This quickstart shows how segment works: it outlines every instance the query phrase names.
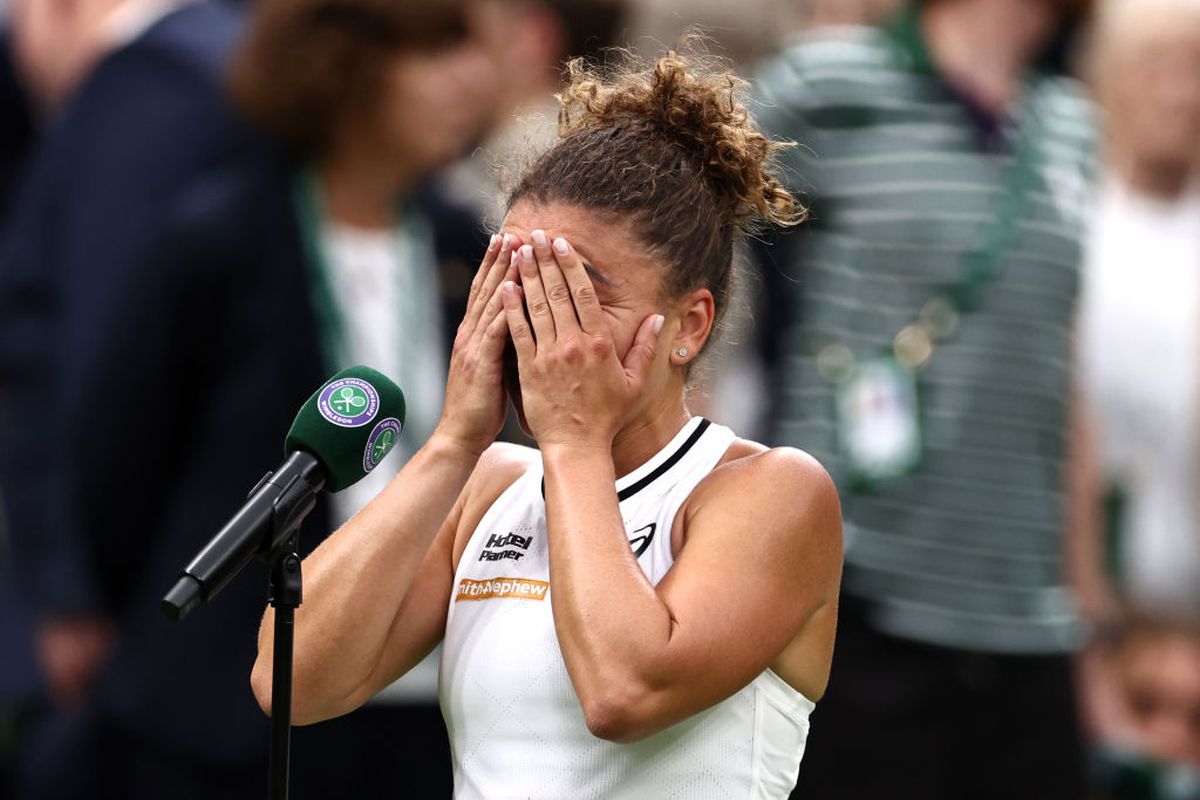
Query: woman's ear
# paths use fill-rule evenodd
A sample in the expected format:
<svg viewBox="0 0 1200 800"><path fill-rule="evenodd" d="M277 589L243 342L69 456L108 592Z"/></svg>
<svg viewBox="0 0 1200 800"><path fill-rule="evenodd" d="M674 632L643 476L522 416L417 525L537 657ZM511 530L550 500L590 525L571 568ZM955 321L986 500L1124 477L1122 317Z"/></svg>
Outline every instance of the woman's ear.
<svg viewBox="0 0 1200 800"><path fill-rule="evenodd" d="M686 366L695 360L709 337L715 320L715 301L710 289L702 288L686 294L679 302L677 306L680 322L680 326L671 343L670 362L676 366Z"/></svg>

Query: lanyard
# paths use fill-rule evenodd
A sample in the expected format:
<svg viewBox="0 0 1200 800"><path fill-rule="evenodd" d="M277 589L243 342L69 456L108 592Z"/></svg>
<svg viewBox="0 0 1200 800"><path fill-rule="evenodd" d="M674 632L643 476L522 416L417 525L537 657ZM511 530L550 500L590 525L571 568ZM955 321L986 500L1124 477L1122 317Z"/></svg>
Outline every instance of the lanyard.
<svg viewBox="0 0 1200 800"><path fill-rule="evenodd" d="M1026 108L1016 117L1019 127L1015 152L1001 182L1002 190L994 206L990 224L986 226L979 246L965 253L962 259L962 269L959 279L946 289L945 296L958 312L978 309L983 289L998 276L1003 253L1015 242L1019 224L1028 210L1030 193L1038 173L1041 157L1039 142L1041 135L1041 126L1035 110Z"/></svg>
<svg viewBox="0 0 1200 800"><path fill-rule="evenodd" d="M1042 125L1029 90L1015 119L1018 128L1014 154L1001 179L1001 192L995 203L988 223L983 227L978 245L963 254L958 278L932 297L921 307L916 320L899 331L893 341L893 352L897 362L910 369L916 369L928 362L937 346L952 337L962 315L977 310L981 305L986 288L1000 275L1003 255L1016 242L1020 223L1027 216L1030 195L1038 174L1042 158L1040 144Z"/></svg>
<svg viewBox="0 0 1200 800"><path fill-rule="evenodd" d="M1027 83L1013 121L1016 127L1016 138L1011 159L1000 177L1001 189L988 220L981 229L977 245L962 254L958 278L944 287L921 306L915 321L901 329L894 338L892 348L895 360L905 368L916 369L928 362L936 346L952 337L962 315L979 308L986 288L999 276L1003 256L1016 240L1020 223L1028 213L1030 192L1035 184L1043 157L1040 145L1043 129L1031 85ZM891 31L908 63L903 68L937 79L931 61L920 37L914 12L903 14ZM846 345L835 343L823 347L818 354L818 370L829 382L840 383L853 373L857 359Z"/></svg>
<svg viewBox="0 0 1200 800"><path fill-rule="evenodd" d="M332 287L332 271L321 240L322 221L327 217L316 175L310 170L301 170L294 177L292 191L293 202L298 216L304 254L304 264L317 325L323 361L329 369L338 369L354 361L349 345L344 312ZM418 233L418 221L410 210L401 206L398 210L395 227L400 269L395 271L398 304L397 313L410 322L401 327L412 330L426 331L429 311L425 297L427 270L431 255L428 244ZM401 355L415 345L403 338L396 344ZM412 283L406 285L403 278L407 264ZM410 359L400 358L401 363L407 365Z"/></svg>

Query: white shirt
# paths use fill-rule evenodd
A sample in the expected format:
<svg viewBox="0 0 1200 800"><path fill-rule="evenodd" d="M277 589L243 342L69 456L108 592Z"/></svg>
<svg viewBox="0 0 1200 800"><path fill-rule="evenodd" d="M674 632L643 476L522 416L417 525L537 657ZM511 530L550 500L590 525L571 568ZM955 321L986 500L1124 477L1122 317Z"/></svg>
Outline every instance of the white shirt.
<svg viewBox="0 0 1200 800"><path fill-rule="evenodd" d="M456 799L461 800L517 798L639 800L654 798L786 798L795 784L814 704L768 669L731 697L638 743L616 744L590 734L564 662L553 621L553 580L550 576L542 467L539 462L514 483L485 514L466 547L456 573L443 646L440 695L453 755ZM673 565L670 531L678 511L699 482L712 471L735 437L730 430L695 417L655 457L616 483L628 538L648 579L657 586Z"/></svg>
<svg viewBox="0 0 1200 800"><path fill-rule="evenodd" d="M432 432L440 415L447 369L442 342L438 280L430 236L423 223L409 215L404 224L386 232L354 228L327 221L322 226L320 243L331 289L343 325L344 351L339 369L359 363L369 366L396 380L406 400L406 418L403 432L394 449L377 468L355 484L332 496L333 526L340 526L381 492ZM382 693L387 700L432 702L436 694L437 676L436 656L431 656Z"/></svg>
<svg viewBox="0 0 1200 800"><path fill-rule="evenodd" d="M1103 186L1089 242L1080 311L1080 355L1083 384L1098 424L1100 458L1107 479L1126 490L1129 504L1123 532L1123 578L1133 599L1153 610L1195 613L1200 610L1200 518L1193 498L1198 484L1196 454L1200 439L1196 426L1197 391L1200 387L1200 326L1200 185L1174 204L1138 196L1112 177Z"/></svg>

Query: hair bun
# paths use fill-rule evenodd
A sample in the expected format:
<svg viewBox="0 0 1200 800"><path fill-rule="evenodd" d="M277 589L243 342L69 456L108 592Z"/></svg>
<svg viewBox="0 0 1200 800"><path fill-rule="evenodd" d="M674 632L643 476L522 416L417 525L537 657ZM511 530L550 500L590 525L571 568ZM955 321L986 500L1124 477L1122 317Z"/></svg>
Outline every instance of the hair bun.
<svg viewBox="0 0 1200 800"><path fill-rule="evenodd" d="M568 64L568 83L560 93L559 134L564 138L583 130L599 128L647 127L689 153L734 223L745 230L759 220L785 226L800 223L807 212L774 175L775 152L792 144L770 140L757 128L742 100L748 83L727 70L710 66L716 60L703 56L685 57L674 50L655 61L652 69L638 69L635 63L621 66L611 75L602 75L577 58ZM626 52L628 63L636 60Z"/></svg>

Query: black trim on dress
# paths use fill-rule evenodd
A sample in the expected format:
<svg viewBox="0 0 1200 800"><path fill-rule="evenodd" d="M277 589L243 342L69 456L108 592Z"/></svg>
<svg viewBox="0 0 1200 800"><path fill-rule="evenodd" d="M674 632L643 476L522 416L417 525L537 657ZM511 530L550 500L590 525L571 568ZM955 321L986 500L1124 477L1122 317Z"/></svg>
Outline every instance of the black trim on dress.
<svg viewBox="0 0 1200 800"><path fill-rule="evenodd" d="M635 483L618 492L618 501L623 502L651 484L663 475L683 458L699 440L712 423L707 418L702 418L696 429L680 447L668 458L650 473ZM541 484L541 493L545 500L545 478L543 477Z"/></svg>

